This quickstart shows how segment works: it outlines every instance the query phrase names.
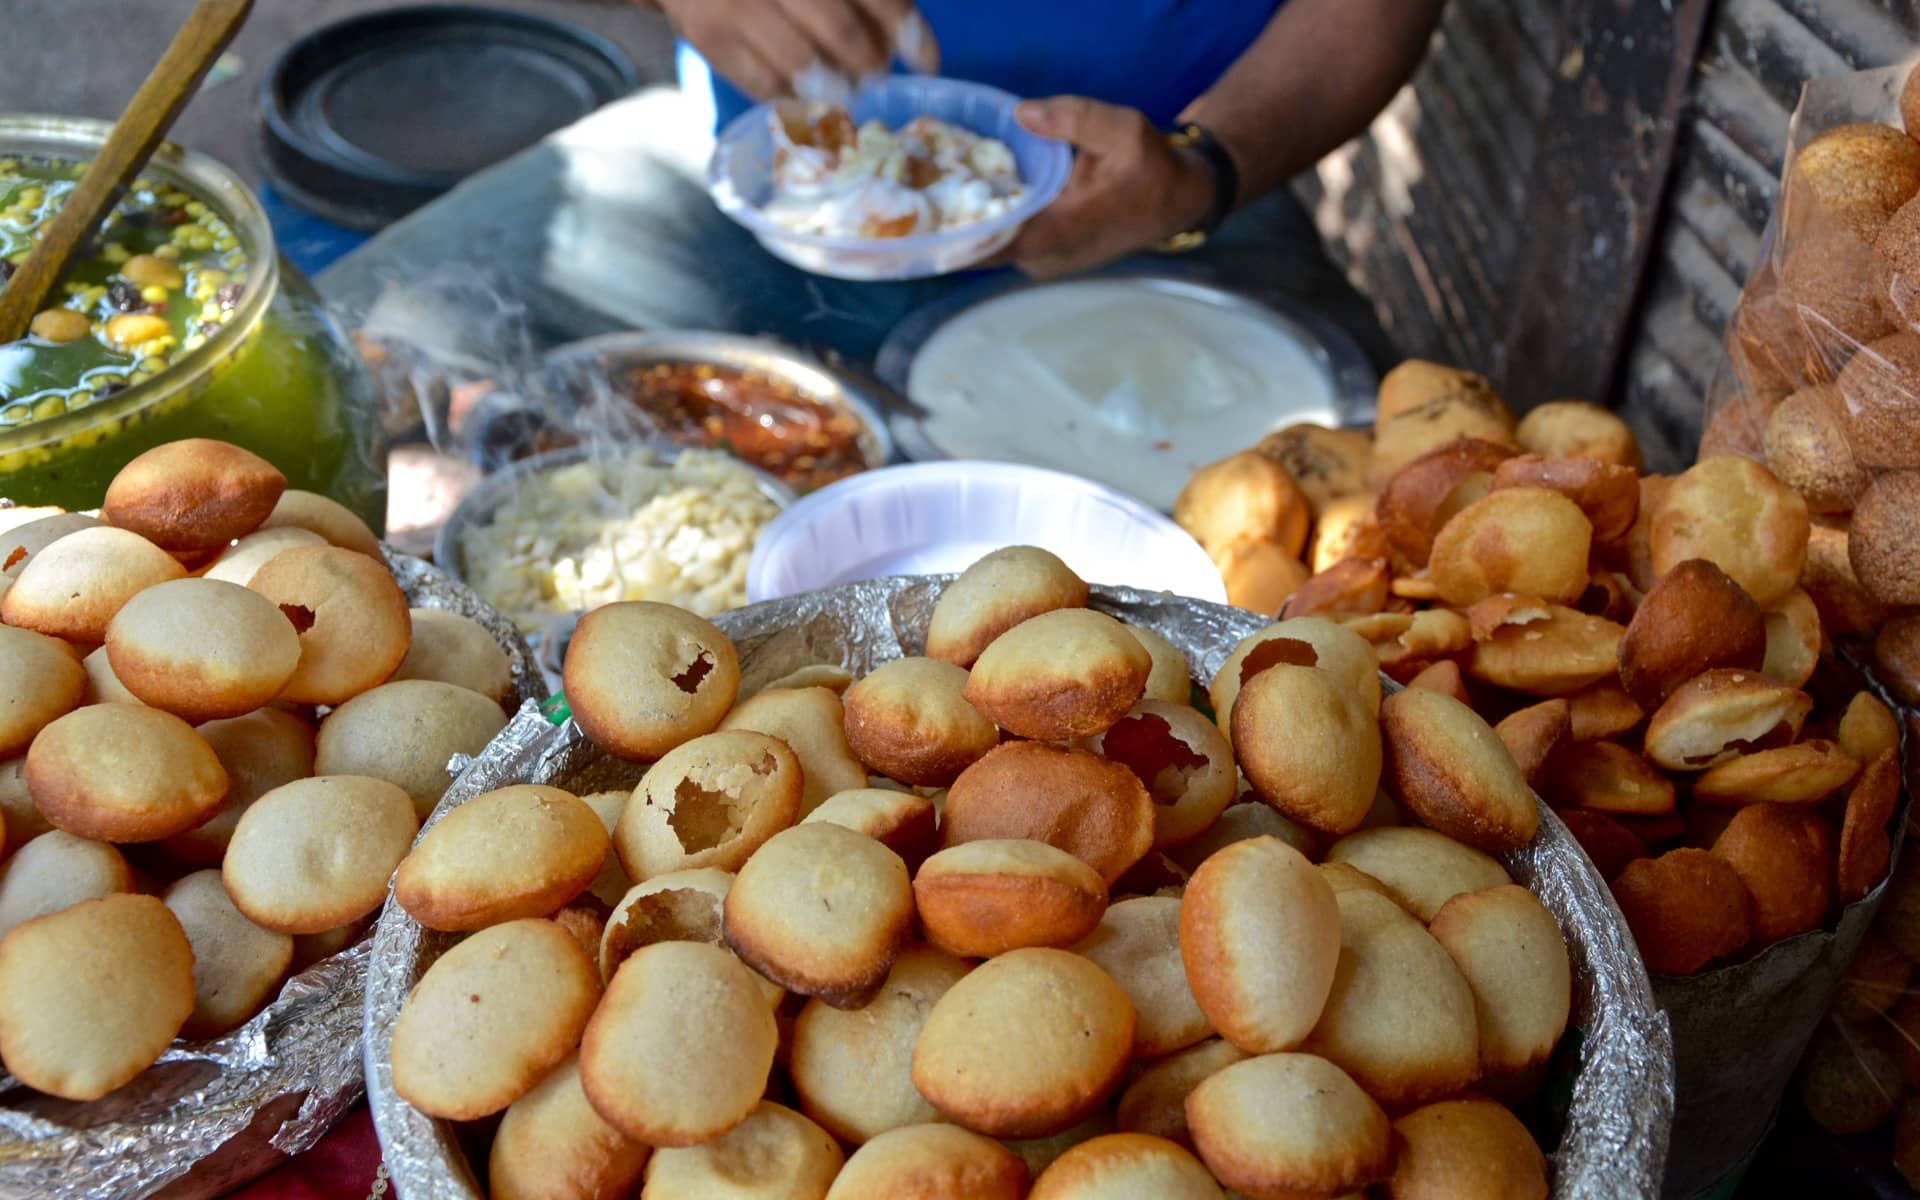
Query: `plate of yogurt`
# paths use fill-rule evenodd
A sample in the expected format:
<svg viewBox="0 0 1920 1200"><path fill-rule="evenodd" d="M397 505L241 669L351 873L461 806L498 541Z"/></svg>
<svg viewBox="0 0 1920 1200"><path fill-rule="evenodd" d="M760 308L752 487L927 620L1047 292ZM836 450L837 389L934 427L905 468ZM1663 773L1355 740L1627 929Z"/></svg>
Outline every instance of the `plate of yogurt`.
<svg viewBox="0 0 1920 1200"><path fill-rule="evenodd" d="M895 326L879 350L874 373L899 399L888 416L895 443L908 460L994 460L1026 464L1089 478L1166 512L1194 471L1294 422L1348 427L1370 423L1377 378L1359 346L1339 328L1284 296L1232 288L1201 266L1157 262L1119 265L1058 282L983 279L912 312Z"/></svg>
<svg viewBox="0 0 1920 1200"><path fill-rule="evenodd" d="M708 168L708 188L719 207L778 257L812 273L857 280L901 280L942 275L976 265L1008 245L1026 222L1054 200L1067 182L1073 153L1065 143L1035 136L1015 121L1016 96L984 85L929 76L884 76L866 80L845 105L787 100L755 106L721 132Z"/></svg>

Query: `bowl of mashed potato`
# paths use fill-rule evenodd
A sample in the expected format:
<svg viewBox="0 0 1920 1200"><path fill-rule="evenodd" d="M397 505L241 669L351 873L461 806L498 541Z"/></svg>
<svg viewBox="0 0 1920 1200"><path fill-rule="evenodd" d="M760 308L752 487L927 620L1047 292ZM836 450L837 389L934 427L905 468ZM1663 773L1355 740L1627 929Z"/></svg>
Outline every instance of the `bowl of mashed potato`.
<svg viewBox="0 0 1920 1200"><path fill-rule="evenodd" d="M1073 153L1064 143L1029 134L1013 117L1018 98L992 87L937 77L889 76L866 81L847 105L787 100L755 107L723 129L708 168L708 188L722 211L743 225L775 256L816 274L863 280L911 279L945 274L975 265L1010 244L1025 222L1052 202L1066 183Z"/></svg>
<svg viewBox="0 0 1920 1200"><path fill-rule="evenodd" d="M673 604L707 616L745 603L747 562L761 529L794 500L791 489L720 450L645 443L569 448L523 460L491 476L465 498L439 534L435 561L529 633L542 632L558 619L618 601L643 600Z"/></svg>

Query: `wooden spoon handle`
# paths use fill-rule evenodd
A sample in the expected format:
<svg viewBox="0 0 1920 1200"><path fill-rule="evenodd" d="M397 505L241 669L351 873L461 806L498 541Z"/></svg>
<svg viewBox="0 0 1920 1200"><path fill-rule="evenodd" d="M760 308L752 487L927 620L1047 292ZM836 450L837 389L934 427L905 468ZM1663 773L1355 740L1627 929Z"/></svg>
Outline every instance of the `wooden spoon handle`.
<svg viewBox="0 0 1920 1200"><path fill-rule="evenodd" d="M201 0L126 107L100 150L58 211L43 228L33 251L0 293L0 345L21 338L66 269L71 258L142 169L221 52L229 45L252 7L252 0Z"/></svg>

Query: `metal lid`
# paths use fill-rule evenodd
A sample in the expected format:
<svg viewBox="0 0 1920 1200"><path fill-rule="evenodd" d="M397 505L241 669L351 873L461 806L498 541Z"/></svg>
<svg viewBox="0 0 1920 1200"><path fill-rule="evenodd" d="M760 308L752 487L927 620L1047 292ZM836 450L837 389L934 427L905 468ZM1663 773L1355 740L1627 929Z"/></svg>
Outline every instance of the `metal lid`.
<svg viewBox="0 0 1920 1200"><path fill-rule="evenodd" d="M288 198L336 223L360 229L376 229L452 188L468 175L504 159L638 86L634 64L614 43L572 24L531 14L471 6L433 6L386 10L327 25L293 42L275 60L261 84L259 148L267 174Z"/></svg>

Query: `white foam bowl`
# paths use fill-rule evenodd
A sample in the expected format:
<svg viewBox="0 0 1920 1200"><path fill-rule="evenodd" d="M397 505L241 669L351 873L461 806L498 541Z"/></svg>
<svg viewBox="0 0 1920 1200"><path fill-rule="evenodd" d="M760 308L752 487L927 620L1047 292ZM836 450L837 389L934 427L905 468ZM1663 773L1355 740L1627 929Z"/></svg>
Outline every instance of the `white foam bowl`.
<svg viewBox="0 0 1920 1200"><path fill-rule="evenodd" d="M890 467L855 475L803 497L762 529L748 566L747 600L753 603L849 582L897 575L959 572L992 550L1011 545L1034 545L1053 552L1089 582L1167 592L1219 603L1227 601L1221 576L1199 544L1164 515L1112 489L1069 474L1022 465L977 461L943 461Z"/></svg>

